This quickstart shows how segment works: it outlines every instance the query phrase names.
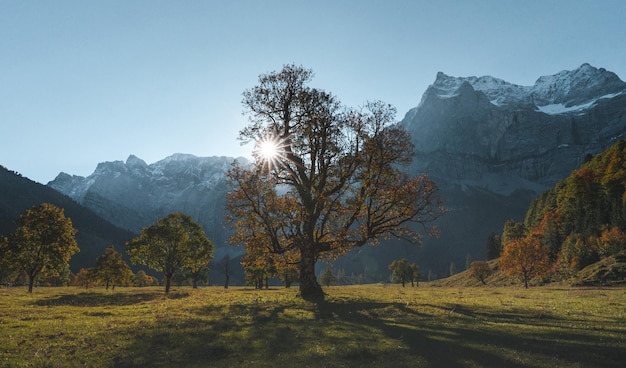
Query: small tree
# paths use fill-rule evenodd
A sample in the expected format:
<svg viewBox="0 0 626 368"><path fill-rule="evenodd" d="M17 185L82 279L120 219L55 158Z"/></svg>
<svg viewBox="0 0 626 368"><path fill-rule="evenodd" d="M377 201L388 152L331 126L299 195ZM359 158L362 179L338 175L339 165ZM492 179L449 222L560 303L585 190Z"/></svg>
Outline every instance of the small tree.
<svg viewBox="0 0 626 368"><path fill-rule="evenodd" d="M229 285L230 277L231 276L230 263L231 260L229 255L225 255L217 264L219 269L222 273L224 276L224 289L228 289Z"/></svg>
<svg viewBox="0 0 626 368"><path fill-rule="evenodd" d="M32 293L33 286L40 275L58 276L60 272L69 267L69 261L72 255L79 251L75 238L76 231L70 219L65 217L64 210L48 203L43 203L24 212L17 220L18 229L6 241L5 254L13 265L28 276L28 293Z"/></svg>
<svg viewBox="0 0 626 368"><path fill-rule="evenodd" d="M322 285L327 286L327 287L332 285L336 282L336 278L332 271L331 267L326 267L320 276L320 281Z"/></svg>
<svg viewBox="0 0 626 368"><path fill-rule="evenodd" d="M126 244L128 252L133 262L143 264L157 271L163 272L165 280L165 294L169 293L171 285L172 278L176 272L188 268L194 271L206 266L212 258L214 247L212 243L206 236L201 227L188 216L182 213L172 213L155 224L142 230L139 236Z"/></svg>
<svg viewBox="0 0 626 368"><path fill-rule="evenodd" d="M548 271L550 266L549 259L549 250L542 246L537 237L530 236L511 240L505 246L499 264L502 271L509 276L515 276L519 277L523 280L525 288L528 288L528 281L533 278L543 275Z"/></svg>
<svg viewBox="0 0 626 368"><path fill-rule="evenodd" d="M414 271L418 270L416 264L409 264L408 260L404 259L395 260L389 265L389 269L392 270L392 282L402 283L403 288L408 280L413 283L414 277Z"/></svg>
<svg viewBox="0 0 626 368"><path fill-rule="evenodd" d="M104 254L98 257L97 263L94 269L94 274L95 278L104 283L107 291L110 285L114 289L116 285L123 285L130 282L133 274L130 268L122 258L122 255L114 249L114 245L106 248Z"/></svg>
<svg viewBox="0 0 626 368"><path fill-rule="evenodd" d="M419 271L419 268L417 264L413 263L414 264L410 264L412 273L411 284L412 282L412 287L414 286L419 286L419 282L421 279L421 275ZM415 281L415 285L414 284Z"/></svg>
<svg viewBox="0 0 626 368"><path fill-rule="evenodd" d="M133 283L135 286L142 287L149 286L153 285L155 279L151 276L147 275L145 271L141 270L140 270L134 275L133 279Z"/></svg>
<svg viewBox="0 0 626 368"><path fill-rule="evenodd" d="M456 268L456 266L454 262L451 262L449 266L449 276L452 276L456 274L457 273Z"/></svg>
<svg viewBox="0 0 626 368"><path fill-rule="evenodd" d="M244 272L247 284L254 285L256 289L262 289L264 284L267 289L268 287L268 279L276 275L277 271L274 259L271 254L264 254L260 253L254 254L249 253L244 256L241 263L244 268Z"/></svg>
<svg viewBox="0 0 626 368"><path fill-rule="evenodd" d="M190 274L192 282L192 288L197 289L200 282L205 281L208 285L208 280L210 272L208 265L208 264L202 267L201 267L194 271L190 271Z"/></svg>
<svg viewBox="0 0 626 368"><path fill-rule="evenodd" d="M297 265L291 264L287 264L285 265L279 265L277 268L278 275L281 281L285 282L285 288L290 288L292 283L298 279L298 270Z"/></svg>
<svg viewBox="0 0 626 368"><path fill-rule="evenodd" d="M77 274L74 277L72 284L86 289L94 285L95 280L94 273L92 268L81 268Z"/></svg>
<svg viewBox="0 0 626 368"><path fill-rule="evenodd" d="M486 261L476 261L471 263L467 275L468 278L474 278L480 281L484 285L486 285L486 278L490 276L492 272L491 269Z"/></svg>
<svg viewBox="0 0 626 368"><path fill-rule="evenodd" d="M500 257L502 246L501 241L501 237L496 234L492 232L489 236L487 242L487 260L491 260Z"/></svg>

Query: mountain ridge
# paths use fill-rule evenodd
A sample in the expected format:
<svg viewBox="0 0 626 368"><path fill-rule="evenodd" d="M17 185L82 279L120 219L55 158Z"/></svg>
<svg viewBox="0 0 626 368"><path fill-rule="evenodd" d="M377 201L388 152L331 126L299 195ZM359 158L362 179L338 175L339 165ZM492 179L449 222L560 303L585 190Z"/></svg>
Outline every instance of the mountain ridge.
<svg viewBox="0 0 626 368"><path fill-rule="evenodd" d="M215 260L227 256L236 257L241 251L233 247L227 247L229 233L224 224L225 198L228 190L226 173L234 161L247 162L245 158L234 158L223 156L200 157L190 154L176 153L154 163L150 164L132 154L124 161L111 161L99 163L93 173L86 177L72 175L61 173L46 185L70 197L116 225L137 232L173 212L183 212L189 215L200 224L216 247Z"/></svg>
<svg viewBox="0 0 626 368"><path fill-rule="evenodd" d="M484 259L487 238L491 232L500 233L504 222L509 219L521 221L532 199L568 175L588 158L603 151L617 141L626 137L626 85L614 73L583 63L580 68L538 78L533 86L520 86L492 77L451 77L439 72L434 83L427 88L418 106L410 110L400 123L412 136L416 151L410 173L427 173L440 187L445 204L450 210L440 225L442 236L438 239L427 239L423 248L411 254L417 259L428 257L437 273L444 273L450 262L465 264L465 258ZM448 258L447 265L436 257Z"/></svg>
<svg viewBox="0 0 626 368"><path fill-rule="evenodd" d="M441 221L442 236L438 239L427 239L422 248L396 243L390 248L361 249L336 263L337 267L351 267L354 273L386 274L390 258L399 256L418 261L424 272L443 275L451 262L461 265L469 258L484 259L486 240L491 232L501 233L503 224L507 219L521 220L533 198L568 175L589 156L601 152L617 140L626 137L626 84L613 73L584 63L578 69L539 77L533 86L520 86L491 76L475 77L452 77L440 72L424 93L417 107L410 109L399 123L411 133L415 149L414 163L408 170L413 174L428 173L441 189L444 203L450 212ZM224 198L228 189L224 174L234 159L225 157L201 158L191 155L175 154L153 164L148 164L132 154L127 160L99 163L93 174L86 177L78 177L62 173L47 185L71 196L110 221L136 231L173 211L185 211L202 225L218 248L216 255L226 247L228 235L223 223Z"/></svg>

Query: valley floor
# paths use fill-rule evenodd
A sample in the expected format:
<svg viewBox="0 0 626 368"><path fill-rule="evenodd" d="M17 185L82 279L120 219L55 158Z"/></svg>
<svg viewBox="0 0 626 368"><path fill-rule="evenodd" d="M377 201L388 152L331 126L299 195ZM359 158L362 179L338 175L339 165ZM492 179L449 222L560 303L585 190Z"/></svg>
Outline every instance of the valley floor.
<svg viewBox="0 0 626 368"><path fill-rule="evenodd" d="M423 282L416 288L387 285L338 286L325 288L327 300L320 304L311 304L296 297L297 288L261 290L238 287L227 288L209 287L197 289L179 288L166 297L162 288L119 288L115 290L67 288L37 288L31 296L22 288L0 289L0 367L271 367L622 367L626 358L626 288L570 288L538 287L525 290L519 287L435 287Z"/></svg>

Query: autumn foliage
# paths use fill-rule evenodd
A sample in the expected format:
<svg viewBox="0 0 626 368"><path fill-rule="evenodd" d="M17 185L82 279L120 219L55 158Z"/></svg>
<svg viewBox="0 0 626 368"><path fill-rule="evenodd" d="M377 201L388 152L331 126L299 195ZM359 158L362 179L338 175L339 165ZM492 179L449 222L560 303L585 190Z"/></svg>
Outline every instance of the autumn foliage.
<svg viewBox="0 0 626 368"><path fill-rule="evenodd" d="M259 76L259 85L244 92L243 104L251 123L239 134L242 141L255 143L255 161L253 167L236 165L228 173L233 189L228 195L229 218L235 230L231 243L245 245L247 253L255 255L274 254L286 259L288 264L298 264L300 295L307 300L320 300L325 297L315 274L315 264L320 259L333 259L369 242L374 244L381 238L399 237L420 241L419 224L422 229L442 214L443 210L435 184L426 176L409 176L401 166L410 163L413 157L413 148L409 134L394 122L395 108L380 102L367 103L361 110L343 107L335 96L307 85L312 77L312 71L288 64L280 71Z"/></svg>
<svg viewBox="0 0 626 368"><path fill-rule="evenodd" d="M541 245L541 243L537 237L530 236L530 237L515 239L506 244L500 258L500 268L506 274L510 276L520 277L524 283L524 287L528 289L528 283L531 279L545 274L550 268L550 261L547 249Z"/></svg>

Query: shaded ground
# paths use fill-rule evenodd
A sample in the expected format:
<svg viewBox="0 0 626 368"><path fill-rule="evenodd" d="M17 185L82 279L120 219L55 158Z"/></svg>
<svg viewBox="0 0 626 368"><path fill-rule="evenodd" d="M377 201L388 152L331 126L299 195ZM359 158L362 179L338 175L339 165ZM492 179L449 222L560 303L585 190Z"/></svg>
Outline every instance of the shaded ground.
<svg viewBox="0 0 626 368"><path fill-rule="evenodd" d="M239 288L230 289L208 288L197 290L183 289L168 297L148 289L123 290L112 293L98 292L36 295L30 299L11 291L0 295L0 366L24 366L207 367L255 366L274 367L297 366L314 367L622 367L626 342L625 289L551 289L537 288L527 291L516 288L403 288L396 286L369 285L357 287L330 287L326 303L310 304L295 297L295 290L257 291ZM8 301L15 305L5 309Z"/></svg>

